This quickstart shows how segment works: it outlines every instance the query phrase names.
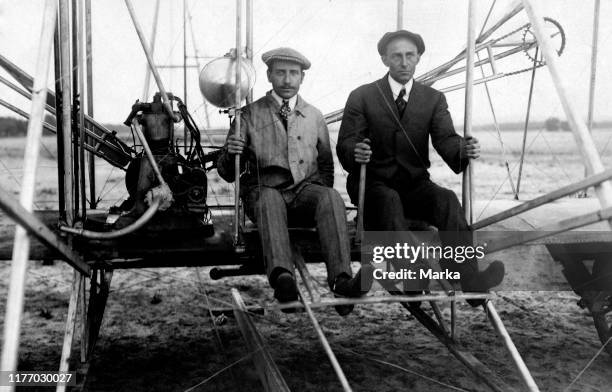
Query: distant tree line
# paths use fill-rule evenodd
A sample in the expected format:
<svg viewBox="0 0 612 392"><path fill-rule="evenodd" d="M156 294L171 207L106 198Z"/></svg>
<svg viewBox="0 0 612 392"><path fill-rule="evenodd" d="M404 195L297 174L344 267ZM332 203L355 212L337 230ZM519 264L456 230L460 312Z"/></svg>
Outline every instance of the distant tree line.
<svg viewBox="0 0 612 392"><path fill-rule="evenodd" d="M14 137L25 136L27 129L27 121L12 117L0 117L0 138L5 137ZM544 122L532 121L529 128L544 128L548 131L570 131L569 123L557 117L548 117ZM126 140L131 138L129 128L121 124L103 124L109 129L118 131L119 137ZM509 130L522 129L525 124L521 122L511 123L513 122L499 123L501 130ZM612 129L612 121L600 121L594 123L594 128ZM45 122L55 127L56 124L54 115L46 114L45 118ZM476 125L472 128L477 131L491 129L491 125ZM52 133L45 130L44 135L51 135ZM459 123L457 129L462 128Z"/></svg>
<svg viewBox="0 0 612 392"><path fill-rule="evenodd" d="M27 129L27 121L12 117L0 117L0 137L14 137L25 136ZM55 117L49 114L47 114L45 118L45 122L51 125L55 125ZM44 130L44 134L50 134L52 133Z"/></svg>
<svg viewBox="0 0 612 392"><path fill-rule="evenodd" d="M561 120L557 117L550 117L544 121L544 126L547 131L570 131L571 129L568 121ZM612 121L599 121L593 123L593 128L597 128L610 129L612 128Z"/></svg>
<svg viewBox="0 0 612 392"><path fill-rule="evenodd" d="M549 117L549 118L545 120L544 125L546 130L549 131L570 131L570 127L568 122L567 121L563 121L556 117Z"/></svg>
<svg viewBox="0 0 612 392"><path fill-rule="evenodd" d="M16 137L25 136L27 131L27 120L23 120L15 117L0 117L0 138L5 137ZM120 138L126 138L131 137L129 128L122 124L103 124L106 128L117 131ZM55 116L46 113L45 118L45 122L50 125L56 126ZM42 135L53 135L51 131L44 130Z"/></svg>
<svg viewBox="0 0 612 392"><path fill-rule="evenodd" d="M26 133L27 126L27 122L19 119L8 117L0 117L0 137L5 137L20 136Z"/></svg>
<svg viewBox="0 0 612 392"><path fill-rule="evenodd" d="M550 117L543 121L530 121L529 125L529 129L544 129L548 131L570 131L571 129L568 121L555 117ZM521 122L508 122L500 123L499 126L502 131L523 130L524 128L524 122L520 121ZM612 121L598 121L593 123L593 128L596 129L612 130ZM473 130L478 131L489 130L493 128L490 124L478 124L473 126ZM459 124L456 129L460 129L463 127Z"/></svg>

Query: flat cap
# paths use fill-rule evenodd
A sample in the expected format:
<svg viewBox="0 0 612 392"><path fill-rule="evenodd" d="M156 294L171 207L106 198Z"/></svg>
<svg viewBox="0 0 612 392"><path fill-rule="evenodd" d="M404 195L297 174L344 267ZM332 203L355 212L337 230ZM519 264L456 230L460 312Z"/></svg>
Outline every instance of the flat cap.
<svg viewBox="0 0 612 392"><path fill-rule="evenodd" d="M385 54L387 46L393 39L400 37L406 38L414 43L417 48L417 51L419 55L423 54L425 50L425 45L422 37L418 34L405 30L397 30L399 31L385 33L378 43L377 47L378 51L381 56Z"/></svg>
<svg viewBox="0 0 612 392"><path fill-rule="evenodd" d="M302 69L305 70L309 69L311 65L310 61L303 55L299 52L291 48L285 47L281 47L269 51L262 54L262 59L265 64L270 66L273 61L279 60L293 62L301 65Z"/></svg>

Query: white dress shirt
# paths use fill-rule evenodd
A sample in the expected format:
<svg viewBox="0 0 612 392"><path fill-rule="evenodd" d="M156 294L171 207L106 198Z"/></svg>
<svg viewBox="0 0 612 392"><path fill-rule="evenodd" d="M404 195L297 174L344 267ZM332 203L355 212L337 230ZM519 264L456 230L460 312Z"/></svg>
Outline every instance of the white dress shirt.
<svg viewBox="0 0 612 392"><path fill-rule="evenodd" d="M388 77L388 81L393 94L393 97L394 101L396 100L399 95L402 88L405 88L406 92L403 98L407 103L409 98L409 97L413 84L414 79L413 78L409 79L411 80L404 85L403 85L398 82L389 75Z"/></svg>
<svg viewBox="0 0 612 392"><path fill-rule="evenodd" d="M292 97L288 99L288 104L292 112L294 110L297 102L297 94ZM280 97L273 89L271 93L271 94L274 99L278 102L279 106L283 107L282 106L284 98Z"/></svg>

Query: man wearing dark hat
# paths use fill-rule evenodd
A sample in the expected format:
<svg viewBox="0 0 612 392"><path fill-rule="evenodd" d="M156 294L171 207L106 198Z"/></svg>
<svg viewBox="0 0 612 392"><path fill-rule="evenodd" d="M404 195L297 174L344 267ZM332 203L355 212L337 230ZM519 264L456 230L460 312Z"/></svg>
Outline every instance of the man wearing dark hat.
<svg viewBox="0 0 612 392"><path fill-rule="evenodd" d="M357 203L360 165L367 164L364 222L366 230L377 231L410 231L409 219L423 220L438 228L443 245L458 246L471 244L471 236L464 212L454 192L430 181L428 170L430 163L428 156L430 137L437 152L456 174L466 169L470 160L479 158L480 146L475 137L464 138L456 134L444 95L433 88L420 84L413 79L416 66L425 50L424 42L420 35L404 30L384 34L378 44L378 51L384 64L389 68L388 73L381 79L358 88L349 95L344 111L337 146L337 154L342 165L348 172L347 189L352 201ZM459 264L449 261L442 264L447 268L460 273L462 288L466 291L484 291L501 283L504 273L504 265L496 261L483 271L478 271L476 260Z"/></svg>
<svg viewBox="0 0 612 392"><path fill-rule="evenodd" d="M298 300L288 226L316 226L327 268L328 282L333 292L341 296L352 297L361 296L369 290L372 283L372 271L351 277L349 241L344 203L338 192L333 189L334 174L332 154L327 126L320 111L305 101L298 93L304 74L311 64L302 54L290 48L279 48L262 54L262 59L268 65L267 76L273 90L241 110L241 137L234 136L234 130L230 129L224 150L218 161L218 171L222 178L230 182L234 180L234 155L241 154L252 157L249 169L242 175L240 192L247 214L258 226L268 278L278 301L283 302ZM353 306L341 306L336 308L341 315L349 314Z"/></svg>

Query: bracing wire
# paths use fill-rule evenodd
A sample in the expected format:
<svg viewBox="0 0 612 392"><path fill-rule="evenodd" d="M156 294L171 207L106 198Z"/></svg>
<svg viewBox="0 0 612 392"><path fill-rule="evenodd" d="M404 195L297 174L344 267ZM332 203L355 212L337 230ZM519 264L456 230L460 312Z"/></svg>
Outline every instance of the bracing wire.
<svg viewBox="0 0 612 392"><path fill-rule="evenodd" d="M491 15L494 8L496 4L497 0L493 0L484 21L480 31L477 36L478 37L480 37L484 31L486 27Z"/></svg>
<svg viewBox="0 0 612 392"><path fill-rule="evenodd" d="M537 67L537 59L539 51L539 47L536 47L535 55L533 61L533 66L531 76L527 107L525 121L522 146L516 188L515 197L518 201L524 160L525 154L525 150L528 128L532 103L533 92Z"/></svg>
<svg viewBox="0 0 612 392"><path fill-rule="evenodd" d="M568 391L578 380L586 371L603 351L607 345L611 343L612 341L612 335L599 349L595 354L588 362L585 366L571 382L563 391L564 392Z"/></svg>
<svg viewBox="0 0 612 392"><path fill-rule="evenodd" d="M489 206L496 198L499 193L507 180L506 177L500 184L492 196L487 202L478 215L477 220L479 220L482 215L486 211ZM535 137L531 141L524 152L528 153L531 147L538 138L544 131L544 127L541 127ZM518 163L515 163L513 167L510 169L511 173L518 167Z"/></svg>
<svg viewBox="0 0 612 392"><path fill-rule="evenodd" d="M8 168L5 164L1 158L0 160L0 164L5 170L9 175L14 182L19 186L17 187L21 187L21 183L14 174L11 169ZM36 209L41 209L40 205L33 201L33 204Z"/></svg>
<svg viewBox="0 0 612 392"><path fill-rule="evenodd" d="M488 84L486 81L484 85L489 105L490 111L492 115L497 136L499 142L501 147L501 151L502 159L504 163L506 170L508 178L513 194L517 195L517 194L512 178L509 167L508 159L507 158L505 148L502 137L500 128L493 103ZM483 77L486 76L482 64L479 68ZM480 57L478 51L476 54L480 62Z"/></svg>
<svg viewBox="0 0 612 392"><path fill-rule="evenodd" d="M246 360L251 358L255 354L264 348L259 348L252 352L248 353L239 359L224 367L207 378L199 383L185 390L184 392L190 392L209 382L213 379L221 374L226 371L231 369L235 366ZM236 378L233 379L237 382Z"/></svg>

